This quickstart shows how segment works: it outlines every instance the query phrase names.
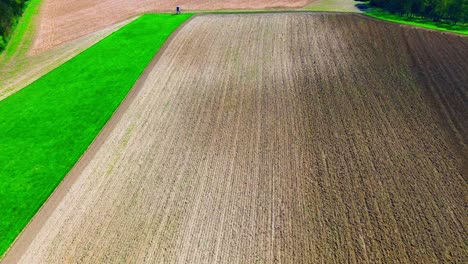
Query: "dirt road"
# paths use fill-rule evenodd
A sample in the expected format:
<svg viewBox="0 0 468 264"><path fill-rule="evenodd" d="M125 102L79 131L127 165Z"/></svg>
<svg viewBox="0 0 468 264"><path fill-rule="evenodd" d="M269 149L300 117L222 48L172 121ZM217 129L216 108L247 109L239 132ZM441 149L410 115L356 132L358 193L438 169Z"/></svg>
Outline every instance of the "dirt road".
<svg viewBox="0 0 468 264"><path fill-rule="evenodd" d="M466 210L467 187L464 150L466 115L466 89L468 66L467 58L468 38L400 26L352 15L291 13L286 14L218 15L198 16L181 29L127 103L128 108L114 124L115 128L103 140L100 148L82 170L75 170L52 198L59 197L57 206L46 204L43 225L21 237L17 245L26 241L25 252L14 246L5 260L23 263L355 263L437 263L462 262L467 259L468 221ZM445 83L445 88L455 91L434 92Z"/></svg>
<svg viewBox="0 0 468 264"><path fill-rule="evenodd" d="M176 6L180 5L184 12L199 10L232 9L257 9L280 8L300 8L313 1L311 0L203 0L155 0L151 1L147 0L102 0L98 1L92 0L45 0L42 5L37 35L32 49L30 54L36 54L101 29L145 12L166 11L174 12Z"/></svg>

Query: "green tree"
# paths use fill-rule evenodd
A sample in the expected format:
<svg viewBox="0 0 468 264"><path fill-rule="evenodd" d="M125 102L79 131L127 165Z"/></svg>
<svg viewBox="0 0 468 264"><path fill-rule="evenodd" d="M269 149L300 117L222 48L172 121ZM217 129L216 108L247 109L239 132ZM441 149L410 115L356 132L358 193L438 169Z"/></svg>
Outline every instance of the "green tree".
<svg viewBox="0 0 468 264"><path fill-rule="evenodd" d="M464 6L463 5L464 0L452 0L448 5L447 10L447 14L450 19L456 24L458 21L463 19Z"/></svg>
<svg viewBox="0 0 468 264"><path fill-rule="evenodd" d="M12 33L13 29L23 12L28 1L26 0L0 0L0 37L2 37L2 42L0 48L0 50L4 49L7 41Z"/></svg>
<svg viewBox="0 0 468 264"><path fill-rule="evenodd" d="M455 23L461 21L465 22L468 21L468 0L370 0L370 5L382 8L392 13L396 13L402 15L409 15L407 16L415 15L422 16L437 21L441 19L449 20Z"/></svg>
<svg viewBox="0 0 468 264"><path fill-rule="evenodd" d="M3 38L3 36L0 36L0 51L3 51L6 47L6 43Z"/></svg>

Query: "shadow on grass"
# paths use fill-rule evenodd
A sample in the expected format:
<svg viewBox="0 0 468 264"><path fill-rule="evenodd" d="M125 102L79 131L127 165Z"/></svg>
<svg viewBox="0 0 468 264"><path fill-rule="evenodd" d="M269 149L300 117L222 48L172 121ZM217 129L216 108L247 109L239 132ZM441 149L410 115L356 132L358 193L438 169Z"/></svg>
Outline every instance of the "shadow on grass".
<svg viewBox="0 0 468 264"><path fill-rule="evenodd" d="M428 28L442 31L455 32L455 33L468 34L468 23L455 23L452 21L446 20L434 21L428 18L417 16L412 16L402 15L391 13L380 8L370 6L368 2L360 1L361 3L356 4L355 6L366 15L376 18L393 22L410 25Z"/></svg>
<svg viewBox="0 0 468 264"><path fill-rule="evenodd" d="M366 3L357 3L359 4L355 4L355 5L360 11L365 12L371 7Z"/></svg>

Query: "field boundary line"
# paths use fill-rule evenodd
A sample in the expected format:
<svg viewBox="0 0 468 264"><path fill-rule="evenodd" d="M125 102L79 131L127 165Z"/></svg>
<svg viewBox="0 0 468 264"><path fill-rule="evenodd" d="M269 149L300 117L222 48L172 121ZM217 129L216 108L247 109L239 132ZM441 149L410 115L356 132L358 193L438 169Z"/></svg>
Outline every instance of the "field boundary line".
<svg viewBox="0 0 468 264"><path fill-rule="evenodd" d="M191 22L198 14L194 14L177 28L168 38L157 52L113 114L83 154L39 209L31 220L24 228L10 246L0 260L1 264L12 263L17 263L41 229L44 224L57 207L76 181L81 173L87 166L94 157L121 119L140 91L152 70L181 29Z"/></svg>
<svg viewBox="0 0 468 264"><path fill-rule="evenodd" d="M235 10L207 11L203 11L195 14L202 15L235 15L262 14L294 14L298 13L311 14L340 14L344 15L348 14L359 14L361 13L354 12L332 11L318 11L303 9L283 9L279 10Z"/></svg>

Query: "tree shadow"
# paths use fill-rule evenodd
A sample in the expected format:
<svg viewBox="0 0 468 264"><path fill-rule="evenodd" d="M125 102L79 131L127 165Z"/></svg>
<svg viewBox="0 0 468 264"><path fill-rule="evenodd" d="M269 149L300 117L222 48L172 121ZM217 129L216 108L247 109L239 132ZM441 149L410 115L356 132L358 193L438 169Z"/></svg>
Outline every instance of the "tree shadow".
<svg viewBox="0 0 468 264"><path fill-rule="evenodd" d="M368 2L369 1L363 0L355 0L356 2L360 2L354 5L362 12L363 12L367 11L370 7L371 8Z"/></svg>

